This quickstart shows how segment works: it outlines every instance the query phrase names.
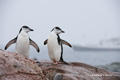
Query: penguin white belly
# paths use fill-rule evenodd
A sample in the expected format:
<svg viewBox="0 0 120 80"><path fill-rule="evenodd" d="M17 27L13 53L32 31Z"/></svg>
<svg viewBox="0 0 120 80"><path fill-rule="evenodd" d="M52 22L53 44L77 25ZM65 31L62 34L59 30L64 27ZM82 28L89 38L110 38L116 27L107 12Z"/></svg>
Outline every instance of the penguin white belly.
<svg viewBox="0 0 120 80"><path fill-rule="evenodd" d="M56 35L51 35L50 37L49 35L47 46L48 44L48 51L50 59L54 62L58 62L60 60L61 54L61 46L58 44L57 37Z"/></svg>
<svg viewBox="0 0 120 80"><path fill-rule="evenodd" d="M27 34L25 35L19 35L16 43L16 52L23 55L27 57L29 57L29 44L30 46L29 42L29 38Z"/></svg>

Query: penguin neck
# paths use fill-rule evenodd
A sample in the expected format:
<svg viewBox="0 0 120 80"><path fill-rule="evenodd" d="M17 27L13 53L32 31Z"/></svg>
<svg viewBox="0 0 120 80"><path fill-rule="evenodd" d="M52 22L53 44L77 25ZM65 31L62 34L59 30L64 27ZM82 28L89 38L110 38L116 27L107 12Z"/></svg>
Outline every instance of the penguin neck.
<svg viewBox="0 0 120 80"><path fill-rule="evenodd" d="M28 36L28 32L27 34L26 32L22 30L19 35L26 36Z"/></svg>
<svg viewBox="0 0 120 80"><path fill-rule="evenodd" d="M53 31L49 34L52 36L57 36L57 34Z"/></svg>
<svg viewBox="0 0 120 80"><path fill-rule="evenodd" d="M59 34L56 34L53 30L50 34L49 39L50 37L56 39L57 39L59 46L60 44L60 39L61 41Z"/></svg>

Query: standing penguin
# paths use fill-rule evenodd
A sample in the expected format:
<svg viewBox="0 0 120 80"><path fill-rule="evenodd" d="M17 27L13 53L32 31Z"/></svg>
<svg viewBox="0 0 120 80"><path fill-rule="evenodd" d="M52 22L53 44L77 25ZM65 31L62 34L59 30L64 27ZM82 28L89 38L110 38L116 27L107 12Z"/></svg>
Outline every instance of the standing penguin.
<svg viewBox="0 0 120 80"><path fill-rule="evenodd" d="M64 40L60 39L60 38L59 34L62 33L64 33L64 31L63 31L58 27L56 27L52 29L50 34L47 40L44 41L44 45L46 45L47 44L49 56L51 60L52 60L54 64L58 64L58 62L61 62L66 63L63 59L63 48L62 44L65 44L69 46L70 47L72 47L69 43Z"/></svg>
<svg viewBox="0 0 120 80"><path fill-rule="evenodd" d="M15 48L16 53L22 54L23 55L27 57L29 57L29 50L31 44L34 48L37 48L35 49L39 52L40 51L38 45L32 40L30 38L28 34L29 31L33 31L33 29L31 29L27 26L23 26L20 30L18 36L15 38L9 41L5 47L5 51L11 44L16 43Z"/></svg>

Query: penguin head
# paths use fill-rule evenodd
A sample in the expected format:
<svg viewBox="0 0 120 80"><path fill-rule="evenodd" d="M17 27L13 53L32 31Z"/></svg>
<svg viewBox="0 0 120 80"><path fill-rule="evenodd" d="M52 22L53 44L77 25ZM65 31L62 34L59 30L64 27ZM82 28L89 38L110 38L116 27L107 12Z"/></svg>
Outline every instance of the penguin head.
<svg viewBox="0 0 120 80"><path fill-rule="evenodd" d="M52 32L53 30L56 34L65 33L63 30L58 27L54 27L51 31Z"/></svg>
<svg viewBox="0 0 120 80"><path fill-rule="evenodd" d="M19 34L21 31L25 31L27 33L31 31L35 31L27 26L24 26L20 29Z"/></svg>

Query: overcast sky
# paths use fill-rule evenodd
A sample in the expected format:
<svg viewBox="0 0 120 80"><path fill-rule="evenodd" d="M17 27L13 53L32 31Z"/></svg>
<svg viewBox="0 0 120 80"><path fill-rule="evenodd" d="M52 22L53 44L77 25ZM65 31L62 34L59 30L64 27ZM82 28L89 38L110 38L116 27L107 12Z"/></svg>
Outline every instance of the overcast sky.
<svg viewBox="0 0 120 80"><path fill-rule="evenodd" d="M97 44L100 40L105 39L107 39L115 37L120 37L120 0L0 0L0 45L6 45L7 42L12 39L16 37L18 33L20 28L24 25L26 25L35 30L33 31L35 32L30 32L29 34L32 40L41 45L43 45L44 40L47 39L48 36L50 32L53 27L58 26L63 30L65 31L65 33L60 35L61 38L67 41L72 44L78 44L76 45L85 44Z"/></svg>

